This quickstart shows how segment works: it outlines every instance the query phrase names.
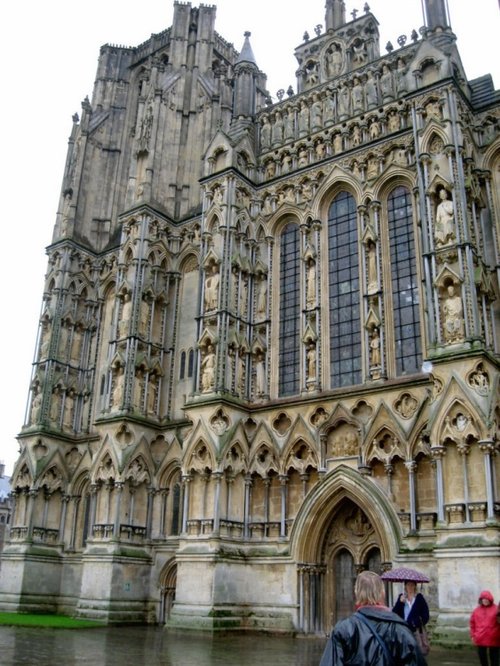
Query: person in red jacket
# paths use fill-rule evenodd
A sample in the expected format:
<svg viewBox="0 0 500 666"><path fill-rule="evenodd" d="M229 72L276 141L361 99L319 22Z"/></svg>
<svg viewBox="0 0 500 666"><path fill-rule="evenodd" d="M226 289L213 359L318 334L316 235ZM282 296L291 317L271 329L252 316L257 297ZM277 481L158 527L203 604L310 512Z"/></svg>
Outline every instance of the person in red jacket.
<svg viewBox="0 0 500 666"><path fill-rule="evenodd" d="M481 666L499 666L500 644L500 625L497 621L498 608L490 591L486 590L480 593L477 606L472 613L470 619L470 634L473 642L477 649Z"/></svg>

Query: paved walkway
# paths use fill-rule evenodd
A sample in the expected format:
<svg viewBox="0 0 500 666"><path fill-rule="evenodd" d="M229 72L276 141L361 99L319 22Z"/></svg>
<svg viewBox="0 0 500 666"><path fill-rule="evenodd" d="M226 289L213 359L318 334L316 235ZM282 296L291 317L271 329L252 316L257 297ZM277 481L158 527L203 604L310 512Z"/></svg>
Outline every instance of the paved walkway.
<svg viewBox="0 0 500 666"><path fill-rule="evenodd" d="M262 635L229 635L213 637L188 633L172 634L158 627L120 627L72 630L54 629L40 629L0 626L0 664L6 666L242 666L318 666L325 643L322 639L300 638L296 639ZM470 649L453 650L433 647L428 660L429 666L473 666L479 663L474 651Z"/></svg>

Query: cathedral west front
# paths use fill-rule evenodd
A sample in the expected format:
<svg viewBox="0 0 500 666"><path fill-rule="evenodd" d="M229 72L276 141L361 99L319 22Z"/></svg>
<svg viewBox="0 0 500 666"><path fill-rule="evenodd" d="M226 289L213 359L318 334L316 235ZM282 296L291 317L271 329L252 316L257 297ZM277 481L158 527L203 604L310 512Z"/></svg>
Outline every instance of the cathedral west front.
<svg viewBox="0 0 500 666"><path fill-rule="evenodd" d="M500 589L499 423L500 97L489 75L467 81L444 0L423 0L425 27L381 51L377 21L369 6L347 18L343 0L326 0L324 24L294 50L298 65L296 90L280 91L272 101L246 32L240 53L215 31L216 7L175 1L173 25L136 47L102 46L93 91L73 120L48 265L26 419L18 437L20 453L12 478L14 509L0 573L0 610L64 613L107 621L160 623L178 629L245 630L322 634L353 609L353 580L359 571L409 566L425 573L434 635L444 642L468 639L468 617L481 588Z"/></svg>

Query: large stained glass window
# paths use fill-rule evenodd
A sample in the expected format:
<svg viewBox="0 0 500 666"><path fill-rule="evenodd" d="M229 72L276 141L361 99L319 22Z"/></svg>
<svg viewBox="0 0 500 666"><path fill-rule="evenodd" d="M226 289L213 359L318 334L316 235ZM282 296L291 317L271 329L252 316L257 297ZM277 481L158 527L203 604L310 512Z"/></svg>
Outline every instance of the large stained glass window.
<svg viewBox="0 0 500 666"><path fill-rule="evenodd" d="M279 336L279 394L283 396L299 394L300 388L300 238L298 226L290 223L282 230L280 248L280 313Z"/></svg>
<svg viewBox="0 0 500 666"><path fill-rule="evenodd" d="M396 371L397 375L411 374L419 370L422 362L421 351L419 300L419 288L417 274L411 195L407 188L399 186L392 191L388 198L388 217L392 286Z"/></svg>
<svg viewBox="0 0 500 666"><path fill-rule="evenodd" d="M330 372L332 388L352 385L361 383L362 377L361 336L359 282L359 265L356 205L353 197L348 192L342 192L335 197L330 207L328 222L329 262L329 313L330 335Z"/></svg>

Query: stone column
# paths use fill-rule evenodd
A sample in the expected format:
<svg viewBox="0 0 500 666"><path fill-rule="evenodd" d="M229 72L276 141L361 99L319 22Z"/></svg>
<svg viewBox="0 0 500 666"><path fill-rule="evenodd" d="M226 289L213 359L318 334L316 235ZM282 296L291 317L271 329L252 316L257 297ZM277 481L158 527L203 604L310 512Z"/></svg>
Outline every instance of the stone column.
<svg viewBox="0 0 500 666"><path fill-rule="evenodd" d="M244 538L248 538L249 534L250 507L251 495L252 483L252 479L250 475L245 475L245 485L244 508L244 527L243 534Z"/></svg>
<svg viewBox="0 0 500 666"><path fill-rule="evenodd" d="M75 551L76 533L77 524L78 518L78 511L79 505L81 501L81 496L73 496L70 498L73 502L73 517L71 523L71 529L69 545L69 551ZM82 526L83 528L83 521Z"/></svg>
<svg viewBox="0 0 500 666"><path fill-rule="evenodd" d="M59 528L59 538L60 542L64 544L66 518L68 505L70 501L71 497L68 495L63 495L61 498L62 505L61 510L61 514Z"/></svg>
<svg viewBox="0 0 500 666"><path fill-rule="evenodd" d="M436 484L437 506L437 518L438 522L443 523L445 522L444 507L444 493L443 470L442 466L444 457L446 453L446 449L444 446L436 445L431 447L431 454L436 466Z"/></svg>
<svg viewBox="0 0 500 666"><path fill-rule="evenodd" d="M216 472L212 475L215 481L214 505L213 516L214 514L213 532L218 535L220 530L220 502L221 488L222 476L223 476L221 472Z"/></svg>
<svg viewBox="0 0 500 666"><path fill-rule="evenodd" d="M153 510L154 497L155 497L157 491L153 488L149 487L147 491L147 498L146 521L146 539L151 539L152 526Z"/></svg>
<svg viewBox="0 0 500 666"><path fill-rule="evenodd" d="M115 482L115 495L116 493L115 502L115 509L114 524L113 533L114 539L119 539L120 533L120 507L121 497L123 490L124 483L120 482Z"/></svg>
<svg viewBox="0 0 500 666"><path fill-rule="evenodd" d="M459 454L462 458L463 482L464 495L465 513L465 522L470 522L469 494L468 481L468 473L467 458L470 451L470 446L466 442L462 442L457 446L457 450Z"/></svg>
<svg viewBox="0 0 500 666"><path fill-rule="evenodd" d="M287 489L288 477L283 475L279 477L281 489L281 510L280 533L280 537L286 537L286 527L287 505Z"/></svg>
<svg viewBox="0 0 500 666"><path fill-rule="evenodd" d="M187 523L189 511L189 484L192 480L190 475L182 475L183 497L183 501L182 524L182 533L186 533L187 529Z"/></svg>
<svg viewBox="0 0 500 666"><path fill-rule="evenodd" d="M480 440L479 445L484 454L485 472L485 480L487 499L487 519L495 520L495 513L494 508L495 502L493 476L493 467L491 461L491 459L495 452L494 440Z"/></svg>
<svg viewBox="0 0 500 666"><path fill-rule="evenodd" d="M410 462L405 462L405 466L408 472L409 480L409 491L410 513L410 532L414 533L417 529L416 514L416 498L415 477L415 473L417 469L417 465L415 461L408 461Z"/></svg>

